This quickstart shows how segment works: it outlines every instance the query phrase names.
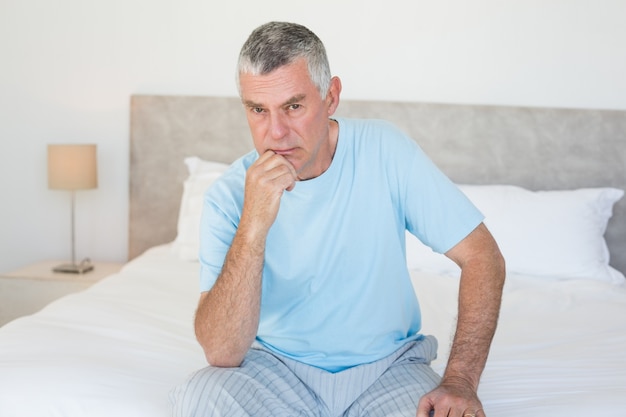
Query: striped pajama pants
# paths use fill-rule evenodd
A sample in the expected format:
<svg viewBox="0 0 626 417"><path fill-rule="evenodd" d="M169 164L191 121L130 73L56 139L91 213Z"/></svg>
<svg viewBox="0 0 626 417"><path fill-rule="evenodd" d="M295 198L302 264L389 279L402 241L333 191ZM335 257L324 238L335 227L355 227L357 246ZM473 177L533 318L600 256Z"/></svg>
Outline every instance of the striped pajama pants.
<svg viewBox="0 0 626 417"><path fill-rule="evenodd" d="M186 382L172 390L171 397L174 417L358 417L414 417L420 397L437 386L441 378L430 368L430 362L436 357L437 341L433 336L427 336L417 341L408 343L391 355L376 362L353 367L337 373L331 373L255 347L249 351L239 368L225 368L207 367L196 372Z"/></svg>

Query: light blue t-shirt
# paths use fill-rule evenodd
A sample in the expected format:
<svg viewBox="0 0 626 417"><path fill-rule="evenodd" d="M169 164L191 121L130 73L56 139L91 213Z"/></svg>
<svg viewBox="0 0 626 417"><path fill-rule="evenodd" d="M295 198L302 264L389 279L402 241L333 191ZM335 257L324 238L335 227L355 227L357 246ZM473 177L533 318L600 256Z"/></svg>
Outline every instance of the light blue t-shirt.
<svg viewBox="0 0 626 417"><path fill-rule="evenodd" d="M334 372L377 360L390 354L406 342L420 338L421 315L405 262L405 229L439 252L446 252L471 232L484 217L456 187L429 160L415 142L387 122L338 118L339 137L335 154L328 170L317 178L298 182L293 190L283 194L278 215L268 234L263 275L261 311L257 340L270 349L299 361ZM217 279L236 230L241 214L246 169L259 157L255 150L239 159L206 193L201 228L201 291L208 291Z"/></svg>

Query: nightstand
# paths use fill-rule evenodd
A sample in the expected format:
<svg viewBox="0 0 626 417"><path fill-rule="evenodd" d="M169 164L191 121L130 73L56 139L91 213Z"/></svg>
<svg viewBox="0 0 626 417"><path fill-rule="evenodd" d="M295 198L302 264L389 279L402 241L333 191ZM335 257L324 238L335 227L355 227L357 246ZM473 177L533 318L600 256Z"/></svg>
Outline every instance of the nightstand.
<svg viewBox="0 0 626 417"><path fill-rule="evenodd" d="M34 264L6 273L0 273L0 326L18 317L35 313L52 301L65 295L83 290L105 277L119 271L123 264L119 263L107 263L101 262L95 263L92 271L82 274L53 272L52 269L62 263L58 261L45 261Z"/></svg>

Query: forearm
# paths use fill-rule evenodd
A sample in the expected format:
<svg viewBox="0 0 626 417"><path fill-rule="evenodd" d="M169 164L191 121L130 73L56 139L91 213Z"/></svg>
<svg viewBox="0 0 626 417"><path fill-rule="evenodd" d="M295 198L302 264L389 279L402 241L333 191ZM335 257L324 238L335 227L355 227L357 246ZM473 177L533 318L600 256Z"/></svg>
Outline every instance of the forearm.
<svg viewBox="0 0 626 417"><path fill-rule="evenodd" d="M195 325L196 336L203 349L210 364L215 366L230 367L239 366L255 338L258 328L260 311L263 267L267 234L276 218L280 204L280 200L284 191L293 189L297 176L293 166L282 156L276 154L272 151L267 151L254 163L247 170L242 212L238 227L226 257L220 274L211 290L202 294L196 314Z"/></svg>
<svg viewBox="0 0 626 417"><path fill-rule="evenodd" d="M264 239L260 239L242 225L238 231L227 254L221 274L210 291L202 294L196 314L195 323L196 336L204 351L208 362L215 366L230 367L239 366L256 336L259 319L264 251Z"/></svg>
<svg viewBox="0 0 626 417"><path fill-rule="evenodd" d="M491 343L496 330L501 301L501 296L505 273L504 268L504 262L498 251L494 251L490 256L482 259L469 261L463 267L459 295L459 309L456 330L447 365L443 378L443 382L453 382L469 383L475 392L478 387L479 380L486 363Z"/></svg>

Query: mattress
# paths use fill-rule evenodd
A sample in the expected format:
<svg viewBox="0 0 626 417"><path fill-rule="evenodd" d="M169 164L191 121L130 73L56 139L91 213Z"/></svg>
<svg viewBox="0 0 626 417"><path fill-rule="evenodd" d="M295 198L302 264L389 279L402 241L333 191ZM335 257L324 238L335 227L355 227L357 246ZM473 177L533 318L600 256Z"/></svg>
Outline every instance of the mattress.
<svg viewBox="0 0 626 417"><path fill-rule="evenodd" d="M153 248L129 263L118 273L107 278L83 292L66 296L51 304L35 315L18 319L0 328L0 417L86 417L157 417L170 415L169 391L195 370L206 365L204 354L194 338L192 323L198 296L198 263L181 260L172 250L171 244ZM540 416L563 417L597 415L622 417L626 408L626 286L601 281L551 278L509 274L505 287L499 325L479 390L487 415L502 417ZM412 270L411 276L423 313L423 333L435 335L440 341L439 355L433 366L438 373L443 371L455 323L458 277Z"/></svg>

